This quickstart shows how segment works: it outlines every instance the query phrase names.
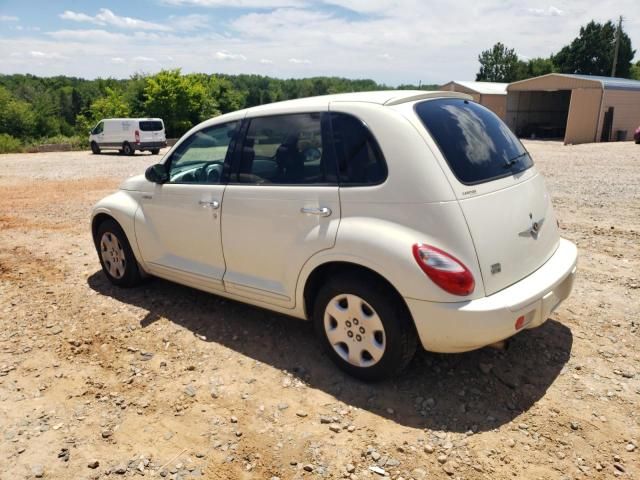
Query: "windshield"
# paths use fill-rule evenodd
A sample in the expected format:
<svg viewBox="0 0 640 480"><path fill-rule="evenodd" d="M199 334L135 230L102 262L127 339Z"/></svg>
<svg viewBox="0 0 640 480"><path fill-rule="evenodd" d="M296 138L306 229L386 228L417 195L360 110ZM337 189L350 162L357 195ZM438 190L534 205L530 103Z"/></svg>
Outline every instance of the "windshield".
<svg viewBox="0 0 640 480"><path fill-rule="evenodd" d="M533 165L533 161L521 143L506 125L490 110L472 101L456 98L447 98L424 101L415 106L416 113L439 147L454 175L464 184L478 184L524 171Z"/></svg>

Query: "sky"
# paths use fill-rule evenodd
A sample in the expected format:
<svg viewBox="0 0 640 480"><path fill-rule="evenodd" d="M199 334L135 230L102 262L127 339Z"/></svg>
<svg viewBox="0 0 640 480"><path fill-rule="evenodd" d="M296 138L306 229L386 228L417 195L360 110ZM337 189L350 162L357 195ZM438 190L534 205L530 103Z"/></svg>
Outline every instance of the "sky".
<svg viewBox="0 0 640 480"><path fill-rule="evenodd" d="M580 27L592 19L604 21L626 14L624 28L640 51L640 11L636 0L535 0L516 1L504 0L112 0L0 0L0 73L29 73L41 76L68 75L88 78L105 77L126 78L135 72L154 73L162 69L181 68L183 72L226 73L253 73L278 77L341 76L349 78L368 78L393 86L403 83L443 83L453 80L474 80L479 67L477 55L499 41L516 50L521 59L550 55L569 43L578 33Z"/></svg>

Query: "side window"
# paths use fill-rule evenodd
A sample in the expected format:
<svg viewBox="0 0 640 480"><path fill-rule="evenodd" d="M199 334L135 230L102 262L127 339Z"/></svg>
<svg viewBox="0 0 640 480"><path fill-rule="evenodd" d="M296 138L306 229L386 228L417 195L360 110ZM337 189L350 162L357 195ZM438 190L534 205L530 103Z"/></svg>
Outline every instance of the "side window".
<svg viewBox="0 0 640 480"><path fill-rule="evenodd" d="M243 146L237 171L232 176L232 180L241 183L260 185L319 185L336 184L335 160L328 141L330 129L327 114L317 113L303 113L252 118L250 122Z"/></svg>
<svg viewBox="0 0 640 480"><path fill-rule="evenodd" d="M180 144L172 154L169 160L169 183L219 184L221 180L225 161L228 155L240 122L232 122L226 124L209 127L196 132Z"/></svg>
<svg viewBox="0 0 640 480"><path fill-rule="evenodd" d="M380 184L387 178L387 166L377 143L365 124L360 120L353 116L341 113L332 113L331 117L334 143L337 157L340 186L359 186Z"/></svg>
<svg viewBox="0 0 640 480"><path fill-rule="evenodd" d="M93 128L95 129L92 132L92 134L99 134L103 132L104 124L105 123L101 122Z"/></svg>

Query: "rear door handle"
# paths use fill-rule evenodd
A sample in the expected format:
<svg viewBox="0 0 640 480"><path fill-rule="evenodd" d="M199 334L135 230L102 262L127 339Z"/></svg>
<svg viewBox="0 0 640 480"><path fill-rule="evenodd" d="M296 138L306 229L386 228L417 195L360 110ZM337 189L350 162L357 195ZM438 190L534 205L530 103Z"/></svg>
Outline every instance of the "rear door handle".
<svg viewBox="0 0 640 480"><path fill-rule="evenodd" d="M218 201L215 200L211 201L200 200L199 203L199 205L204 206L202 207L207 208L218 209L220 205Z"/></svg>
<svg viewBox="0 0 640 480"><path fill-rule="evenodd" d="M326 207L321 207L317 208L311 207L303 207L300 211L304 214L315 215L319 216L326 217L330 216L332 212L330 208Z"/></svg>

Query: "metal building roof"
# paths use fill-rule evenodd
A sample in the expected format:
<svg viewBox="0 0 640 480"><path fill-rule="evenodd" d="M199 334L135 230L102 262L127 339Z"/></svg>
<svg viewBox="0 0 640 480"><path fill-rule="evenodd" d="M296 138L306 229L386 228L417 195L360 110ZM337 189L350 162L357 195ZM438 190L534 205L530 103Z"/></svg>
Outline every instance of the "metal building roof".
<svg viewBox="0 0 640 480"><path fill-rule="evenodd" d="M585 80L597 81L601 83L604 89L621 90L640 90L640 81L615 77L609 77L588 75L576 74L556 74L559 75L577 78Z"/></svg>
<svg viewBox="0 0 640 480"><path fill-rule="evenodd" d="M557 77L582 81L585 82L590 82L600 88L610 90L617 90L640 91L640 81L615 77L610 77L590 75L578 74L551 73L544 75L530 78L513 82L507 87L510 92L514 86L531 82L539 82L541 79Z"/></svg>
<svg viewBox="0 0 640 480"><path fill-rule="evenodd" d="M449 83L456 84L480 94L489 95L506 95L507 91L507 87L508 83L487 82L475 81L453 81Z"/></svg>

